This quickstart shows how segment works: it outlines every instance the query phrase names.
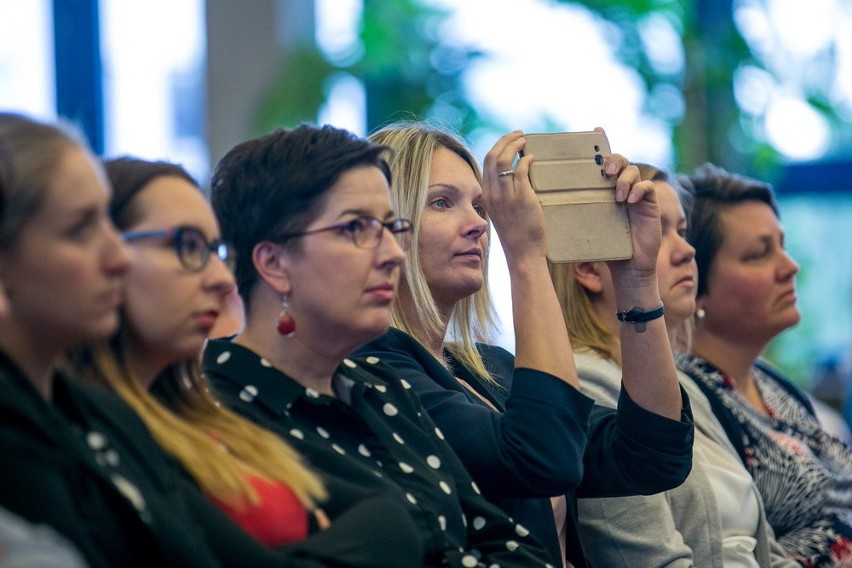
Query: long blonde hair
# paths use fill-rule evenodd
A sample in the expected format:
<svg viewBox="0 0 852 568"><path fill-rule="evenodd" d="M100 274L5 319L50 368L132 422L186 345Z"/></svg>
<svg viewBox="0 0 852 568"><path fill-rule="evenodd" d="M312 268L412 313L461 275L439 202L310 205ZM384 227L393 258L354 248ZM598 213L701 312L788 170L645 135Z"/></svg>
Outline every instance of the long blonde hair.
<svg viewBox="0 0 852 568"><path fill-rule="evenodd" d="M593 293L580 284L575 277L575 263L552 263L548 262L549 271L559 300L571 343L575 350L588 349L615 361L620 360L619 345L618 340L593 304ZM634 163L638 168L642 180L660 181L668 183L673 187L683 207L688 215L692 202L692 195L676 178L660 168L645 163ZM679 350L687 350L691 342L692 323L687 320L669 333L672 346Z"/></svg>
<svg viewBox="0 0 852 568"><path fill-rule="evenodd" d="M384 127L369 137L371 141L390 147L393 151L389 157L391 169L391 197L396 214L412 221L414 227L411 250L416 252L407 257L403 267L399 293L392 306L391 325L407 333L426 346L431 344L430 339L443 332L444 326L441 315L427 283L417 252L419 248L420 222L427 203L431 162L436 149L445 148L455 153L469 164L477 179L481 184L481 173L477 162L461 140L451 132L430 124L419 122L397 122ZM479 341L485 341L495 324L494 310L488 286L488 255L486 250L483 271L485 280L481 289L456 303L450 318L447 334L455 340L445 342L445 348L468 369L484 380L494 382L475 345ZM406 314L399 296L406 296L411 299L416 315Z"/></svg>
<svg viewBox="0 0 852 568"><path fill-rule="evenodd" d="M325 490L319 478L307 468L300 455L280 438L230 411L214 399L196 361L188 361L172 365L159 374L152 388L156 395L146 389L133 375L127 363L124 335L120 332L108 342L72 352L68 359L70 373L88 382L105 386L119 395L144 422L159 445L182 465L206 494L219 501L239 508L259 503L258 495L245 478L247 474L260 476L268 480L286 483L302 504L310 509L326 498Z"/></svg>
<svg viewBox="0 0 852 568"><path fill-rule="evenodd" d="M572 347L576 351L584 349L592 350L605 357L616 361L620 360L618 339L614 336L594 305L591 292L580 284L575 277L575 263L552 263L548 261L548 269L560 304Z"/></svg>

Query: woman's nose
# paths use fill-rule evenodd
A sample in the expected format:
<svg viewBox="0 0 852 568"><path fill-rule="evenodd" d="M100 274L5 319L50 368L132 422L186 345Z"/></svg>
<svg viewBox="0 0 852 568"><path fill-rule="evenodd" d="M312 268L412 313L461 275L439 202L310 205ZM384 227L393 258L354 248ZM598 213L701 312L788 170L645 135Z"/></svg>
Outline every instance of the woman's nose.
<svg viewBox="0 0 852 568"><path fill-rule="evenodd" d="M675 262L690 262L695 256L695 249L682 235L678 234L676 238L675 253Z"/></svg>
<svg viewBox="0 0 852 568"><path fill-rule="evenodd" d="M107 271L111 274L122 274L128 271L131 264L131 256L128 247L117 230L111 222L107 222L105 230L106 234L106 241L104 249L104 260Z"/></svg>
<svg viewBox="0 0 852 568"><path fill-rule="evenodd" d="M378 244L376 257L380 266L387 266L394 267L400 265L404 260L406 252L402 247L395 234L390 231L391 230L384 226L382 236Z"/></svg>
<svg viewBox="0 0 852 568"><path fill-rule="evenodd" d="M224 260L217 255L211 253L210 261L205 269L206 273L206 286L215 290L224 296L235 289L235 281L234 276L231 270Z"/></svg>
<svg viewBox="0 0 852 568"><path fill-rule="evenodd" d="M465 236L468 236L473 238L477 238L483 235L487 231L488 224L479 211L472 207L468 213L468 218L465 219L466 225L463 232Z"/></svg>
<svg viewBox="0 0 852 568"><path fill-rule="evenodd" d="M786 250L782 250L782 257L780 269L780 276L783 281L797 274L799 270L799 265Z"/></svg>

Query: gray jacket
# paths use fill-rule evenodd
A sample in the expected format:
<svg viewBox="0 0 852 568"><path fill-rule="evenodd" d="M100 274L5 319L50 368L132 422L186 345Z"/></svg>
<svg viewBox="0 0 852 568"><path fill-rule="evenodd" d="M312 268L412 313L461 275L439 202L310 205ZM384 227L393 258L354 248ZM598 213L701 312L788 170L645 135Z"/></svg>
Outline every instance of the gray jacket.
<svg viewBox="0 0 852 568"><path fill-rule="evenodd" d="M658 495L579 500L580 528L581 541L590 566L604 567L617 566L670 567L723 567L722 527L714 493L705 471L694 462L691 474L680 487ZM615 407L621 387L621 369L612 361L587 351L574 352L582 391L601 405ZM704 395L689 378L681 374L680 383L690 398L696 430L696 443L701 443L713 451L726 451L740 460ZM781 568L800 566L786 557L768 524L760 497L755 487L753 492L759 503L760 516L756 535L755 557L760 567Z"/></svg>

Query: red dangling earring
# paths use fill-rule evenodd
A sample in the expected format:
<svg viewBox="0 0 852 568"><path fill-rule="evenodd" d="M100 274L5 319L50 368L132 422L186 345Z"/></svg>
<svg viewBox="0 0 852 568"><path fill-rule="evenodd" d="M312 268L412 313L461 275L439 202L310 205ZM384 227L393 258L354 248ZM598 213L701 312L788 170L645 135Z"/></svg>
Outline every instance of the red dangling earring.
<svg viewBox="0 0 852 568"><path fill-rule="evenodd" d="M286 294L282 296L282 308L278 318L276 328L279 334L285 337L291 337L295 334L296 322L289 312L289 298Z"/></svg>

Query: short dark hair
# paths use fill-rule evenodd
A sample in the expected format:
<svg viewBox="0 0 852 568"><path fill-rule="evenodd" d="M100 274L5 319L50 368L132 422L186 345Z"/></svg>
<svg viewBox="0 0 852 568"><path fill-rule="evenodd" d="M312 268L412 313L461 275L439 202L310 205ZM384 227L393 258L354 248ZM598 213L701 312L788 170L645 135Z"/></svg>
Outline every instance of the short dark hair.
<svg viewBox="0 0 852 568"><path fill-rule="evenodd" d="M330 125L318 126L304 124L292 129L283 128L263 136L240 143L227 152L215 167L211 180L211 202L221 227L223 238L233 244L237 252L236 279L238 289L247 311L250 304L249 296L257 280L257 274L252 262L252 250L260 242L303 230L322 210L327 192L345 172L358 166L369 165L378 167L390 184L390 170L385 157L387 148ZM297 240L291 246L299 246Z"/></svg>
<svg viewBox="0 0 852 568"><path fill-rule="evenodd" d="M139 221L142 213L133 201L140 191L155 179L161 177L177 177L191 183L194 187L199 187L197 181L180 165L163 161L150 161L127 156L106 160L103 163L105 171L113 189L112 199L110 205L110 215L113 222L119 230L125 230Z"/></svg>
<svg viewBox="0 0 852 568"><path fill-rule="evenodd" d="M706 163L681 179L682 183L689 186L694 196L694 201L688 225L687 238L696 251L695 256L699 273L697 296L701 296L706 293L709 273L716 255L721 245L723 236L719 213L728 208L745 202L756 201L767 204L772 210L776 217L780 217L772 186L765 182L730 172L711 163Z"/></svg>

